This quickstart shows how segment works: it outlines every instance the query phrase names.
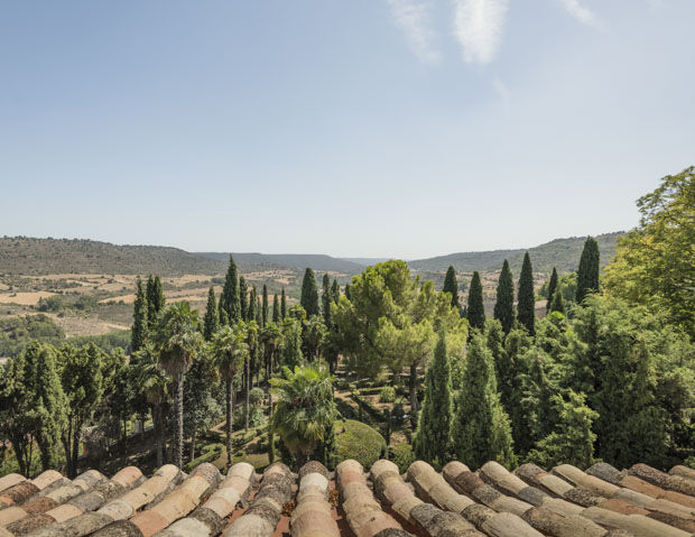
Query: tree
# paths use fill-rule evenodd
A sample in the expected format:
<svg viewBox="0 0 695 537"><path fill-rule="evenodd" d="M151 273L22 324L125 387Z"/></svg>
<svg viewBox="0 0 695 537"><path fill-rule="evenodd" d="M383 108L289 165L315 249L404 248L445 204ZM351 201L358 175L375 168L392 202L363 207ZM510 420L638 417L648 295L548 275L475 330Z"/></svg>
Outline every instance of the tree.
<svg viewBox="0 0 695 537"><path fill-rule="evenodd" d="M284 286L281 291L281 319L285 319L287 311L285 290Z"/></svg>
<svg viewBox="0 0 695 537"><path fill-rule="evenodd" d="M265 326L268 321L268 307L269 309L268 296L267 286L268 285L264 284L262 294L262 321L261 326Z"/></svg>
<svg viewBox="0 0 695 537"><path fill-rule="evenodd" d="M222 399L219 388L219 374L209 353L205 352L197 355L187 373L184 380L184 434L190 438L190 453L189 460L193 461L196 456L195 450L198 431L204 431L217 424L224 412L218 401Z"/></svg>
<svg viewBox="0 0 695 537"><path fill-rule="evenodd" d="M282 356L282 362L285 363L286 355L286 348L291 344L293 349L298 349L299 360L288 360L288 364L297 365L301 360L301 324L297 321L288 317L283 322L282 327L273 323L271 323L259 331L259 342L263 348L263 354L265 365L265 377L266 381L270 378L272 371L277 360L277 354L279 349ZM290 335L285 328L288 324L292 324L295 329L290 340Z"/></svg>
<svg viewBox="0 0 695 537"><path fill-rule="evenodd" d="M213 287L212 285L209 290L206 310L204 318L204 337L206 341L210 341L214 333L218 330L220 325L218 308Z"/></svg>
<svg viewBox="0 0 695 537"><path fill-rule="evenodd" d="M279 323L281 319L280 315L281 315L279 303L279 299L277 293L275 293L273 299L273 307L272 322L276 324L278 324Z"/></svg>
<svg viewBox="0 0 695 537"><path fill-rule="evenodd" d="M452 418L452 397L451 371L444 332L440 332L434 354L434 358L427 371L425 381L425 396L413 445L416 456L440 467L449 459L450 433ZM456 308L456 304L451 304Z"/></svg>
<svg viewBox="0 0 695 537"><path fill-rule="evenodd" d="M239 288L238 273L236 263L230 254L229 264L220 300L220 307L225 310L230 324L234 324L240 320L241 312L241 306Z"/></svg>
<svg viewBox="0 0 695 537"><path fill-rule="evenodd" d="M325 326L330 329L332 322L331 305L333 302L333 294L330 288L330 279L327 273L323 275L322 286L322 301L323 321Z"/></svg>
<svg viewBox="0 0 695 537"><path fill-rule="evenodd" d="M255 286L252 286L249 298L249 301L247 313L247 319L250 323L250 321L256 321L257 315L257 291Z"/></svg>
<svg viewBox="0 0 695 537"><path fill-rule="evenodd" d="M326 440L326 432L333 424L337 413L333 393L332 378L326 368L304 367L296 367L293 371L285 367L283 377L270 378L271 393L276 399L272 422L273 429L278 433L288 450L295 456L297 468L301 468L318 444Z"/></svg>
<svg viewBox="0 0 695 537"><path fill-rule="evenodd" d="M334 279L331 288L332 299L335 304L337 304L340 298L340 289L338 283L336 279Z"/></svg>
<svg viewBox="0 0 695 537"><path fill-rule="evenodd" d="M566 311L565 310L564 302L562 293L559 288L553 295L552 303L550 304L549 313L557 312L565 315Z"/></svg>
<svg viewBox="0 0 695 537"><path fill-rule="evenodd" d="M306 352L304 353L310 363L318 358L320 350L327 334L327 329L322 319L319 315L313 315L304 321L303 325L302 336L303 348Z"/></svg>
<svg viewBox="0 0 695 537"><path fill-rule="evenodd" d="M141 279L137 276L136 283L136 298L134 304L134 308L133 323L131 331L131 349L134 353L141 348L147 337L148 317L147 319L148 305Z"/></svg>
<svg viewBox="0 0 695 537"><path fill-rule="evenodd" d="M495 371L490 351L486 348L482 335L474 333L469 344L463 385L458 396L452 428L452 446L455 457L463 461L472 468L478 468L491 459L509 468L515 465L516 459L514 452L509 419L501 405L496 385Z"/></svg>
<svg viewBox="0 0 695 537"><path fill-rule="evenodd" d="M577 276L577 281L576 300L577 304L581 304L586 296L592 292L598 292L599 288L599 249L596 240L592 237L588 237L585 242L581 256Z"/></svg>
<svg viewBox="0 0 695 537"><path fill-rule="evenodd" d="M147 308L148 328L151 329L154 325L158 316L164 307L165 301L161 281L158 275L154 277L150 274L148 279L146 291L147 303Z"/></svg>
<svg viewBox="0 0 695 537"><path fill-rule="evenodd" d="M479 273L476 270L473 275L469 291L467 314L469 323L472 328L476 328L482 331L484 329L485 321L485 315L483 299L483 291Z"/></svg>
<svg viewBox="0 0 695 537"><path fill-rule="evenodd" d="M248 317L249 300L248 291L248 286L244 277L240 275L239 280L239 285L240 307L240 318L243 320L249 320Z"/></svg>
<svg viewBox="0 0 695 537"><path fill-rule="evenodd" d="M641 216L639 225L619 240L615 258L605 271L604 283L610 293L633 303L645 305L654 313L662 309L668 312L669 319L680 326L695 339L695 226L695 167L691 167L678 174L664 177L657 189L639 199L637 203Z"/></svg>
<svg viewBox="0 0 695 537"><path fill-rule="evenodd" d="M351 294L351 289L350 291L351 286L348 282L345 286L344 294L348 301L349 300L350 301L352 299Z"/></svg>
<svg viewBox="0 0 695 537"><path fill-rule="evenodd" d="M67 476L74 479L77 474L77 465L79 453L79 444L84 426L92 417L97 406L101 400L104 390L102 370L107 355L92 343L81 347L66 345L61 348L58 360L62 389L65 396L67 419L61 437L66 456Z"/></svg>
<svg viewBox="0 0 695 537"><path fill-rule="evenodd" d="M234 397L234 384L248 356L248 347L246 341L246 325L241 322L233 327L225 327L216 334L211 342L210 351L214 358L216 366L225 382L226 390L226 434L227 470L231 467L233 458L233 445L232 441Z"/></svg>
<svg viewBox="0 0 695 537"><path fill-rule="evenodd" d="M549 282L547 292L547 300L546 311L549 313L551 310L552 305L558 285L558 275L557 271L554 266L552 272Z"/></svg>
<svg viewBox="0 0 695 537"><path fill-rule="evenodd" d="M453 266L449 266L445 278L443 288L443 292L448 292L451 296L451 305L457 309L457 310L461 311L461 307L459 302L458 289L458 283L456 274L455 270Z"/></svg>
<svg viewBox="0 0 695 537"><path fill-rule="evenodd" d="M156 328L155 339L160 365L174 383L176 434L176 442L175 463L181 469L183 465L183 444L184 440L183 427L183 395L184 375L193 360L200 350L203 339L198 327L198 316L196 311L191 309L187 301L171 305L164 310Z"/></svg>
<svg viewBox="0 0 695 537"><path fill-rule="evenodd" d="M519 322L531 335L535 335L535 298L533 276L531 261L528 252L526 252L523 261L519 282L518 291L517 318Z"/></svg>
<svg viewBox="0 0 695 537"><path fill-rule="evenodd" d="M505 258L499 278L496 294L496 303L494 309L494 318L500 321L503 330L505 335L509 333L513 325L514 319L514 286L512 273L508 262Z"/></svg>
<svg viewBox="0 0 695 537"><path fill-rule="evenodd" d="M305 271L302 286L300 303L306 312L308 316L319 314L319 299L316 280L313 270L308 267Z"/></svg>

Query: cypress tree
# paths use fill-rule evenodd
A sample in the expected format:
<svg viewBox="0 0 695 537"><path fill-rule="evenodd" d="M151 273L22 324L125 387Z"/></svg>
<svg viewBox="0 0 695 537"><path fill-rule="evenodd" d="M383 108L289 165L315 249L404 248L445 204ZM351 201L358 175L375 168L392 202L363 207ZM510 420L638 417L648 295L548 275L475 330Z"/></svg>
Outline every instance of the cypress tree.
<svg viewBox="0 0 695 537"><path fill-rule="evenodd" d="M474 469L493 459L509 469L516 464L516 457L514 453L509 419L502 406L496 384L495 372L492 356L479 332L474 334L469 344L462 386L458 396L452 432L453 455Z"/></svg>
<svg viewBox="0 0 695 537"><path fill-rule="evenodd" d="M324 274L322 282L322 307L323 313L324 323L327 328L331 328L332 324L331 305L333 301L333 296L332 292L330 288L330 280L328 274Z"/></svg>
<svg viewBox="0 0 695 537"><path fill-rule="evenodd" d="M434 355L433 360L426 374L425 383L425 396L413 445L416 457L428 461L439 468L449 459L449 442L452 419L452 399L451 368L447 352L445 335L441 331Z"/></svg>
<svg viewBox="0 0 695 537"><path fill-rule="evenodd" d="M248 286L244 277L240 275L239 280L240 309L240 315L242 320L248 320Z"/></svg>
<svg viewBox="0 0 695 537"><path fill-rule="evenodd" d="M213 335L219 328L219 313L213 287L211 286L209 289L207 304L204 320L204 337L206 341L210 341Z"/></svg>
<svg viewBox="0 0 695 537"><path fill-rule="evenodd" d="M482 331L484 329L485 321L485 316L483 298L483 291L479 273L475 270L471 283L469 291L467 314L470 325L473 328L477 328Z"/></svg>
<svg viewBox="0 0 695 537"><path fill-rule="evenodd" d="M237 267L232 256L230 255L229 267L226 276L224 285L220 299L221 306L227 314L230 324L235 324L240 318L240 302L239 285Z"/></svg>
<svg viewBox="0 0 695 537"><path fill-rule="evenodd" d="M508 261L505 258L499 278L496 294L496 303L494 309L494 318L500 321L503 330L505 335L509 333L513 325L514 319L514 289L513 278Z"/></svg>
<svg viewBox="0 0 695 537"><path fill-rule="evenodd" d="M140 277L138 276L136 280L136 297L134 305L133 323L131 333L131 353L139 350L144 344L147 337L148 319L148 304Z"/></svg>
<svg viewBox="0 0 695 537"><path fill-rule="evenodd" d="M336 279L334 279L332 285L331 290L333 302L337 304L339 302L340 296L340 291L338 283Z"/></svg>
<svg viewBox="0 0 695 537"><path fill-rule="evenodd" d="M554 266L549 283L548 287L546 311L550 312L554 297L558 284L558 276L557 271Z"/></svg>
<svg viewBox="0 0 695 537"><path fill-rule="evenodd" d="M349 283L345 285L344 295L345 293L345 295L348 300L351 300L350 288L350 284Z"/></svg>
<svg viewBox="0 0 695 537"><path fill-rule="evenodd" d="M147 311L148 329L152 329L156 317L155 306L154 302L155 302L154 276L151 274L149 274L146 284L145 289L145 295L146 299Z"/></svg>
<svg viewBox="0 0 695 537"><path fill-rule="evenodd" d="M256 310L257 300L257 291L255 286L252 286L249 298L248 311L247 310L248 317L248 321L252 321L256 320L257 314Z"/></svg>
<svg viewBox="0 0 695 537"><path fill-rule="evenodd" d="M306 267L302 285L300 303L307 313L307 317L319 314L319 301L316 278L313 271L310 267Z"/></svg>
<svg viewBox="0 0 695 537"><path fill-rule="evenodd" d="M592 237L588 237L585 242L581 256L577 276L576 302L580 305L588 293L599 291L599 249L596 240Z"/></svg>
<svg viewBox="0 0 695 537"><path fill-rule="evenodd" d="M459 302L458 289L458 284L455 270L453 266L449 266L445 278L443 288L443 292L448 292L451 296L451 305L455 307L460 313L461 307Z"/></svg>
<svg viewBox="0 0 695 537"><path fill-rule="evenodd" d="M281 291L281 319L285 318L287 313L286 300L286 298L284 286Z"/></svg>
<svg viewBox="0 0 695 537"><path fill-rule="evenodd" d="M273 307L272 322L276 324L280 322L280 310L279 301L277 293L275 293L274 296L273 303Z"/></svg>
<svg viewBox="0 0 695 537"><path fill-rule="evenodd" d="M261 327L265 327L268 321L268 306L269 308L268 299L268 295L267 286L268 285L264 284L262 294L262 312Z"/></svg>
<svg viewBox="0 0 695 537"><path fill-rule="evenodd" d="M159 315L164 308L165 304L165 298L163 292L162 284L159 276L157 274L154 279L154 287L152 303L153 303L155 314Z"/></svg>
<svg viewBox="0 0 695 537"><path fill-rule="evenodd" d="M262 321L263 314L261 302L261 297L257 295L256 296L256 315L255 319L258 324L261 325Z"/></svg>
<svg viewBox="0 0 695 537"><path fill-rule="evenodd" d="M521 325L524 326L531 335L535 335L535 299L532 268L529 254L526 252L524 258L519 281L518 290L517 318Z"/></svg>
<svg viewBox="0 0 695 537"><path fill-rule="evenodd" d="M229 325L229 319L226 312L223 308L219 307L218 306L219 314L219 320L220 326L225 326Z"/></svg>
<svg viewBox="0 0 695 537"><path fill-rule="evenodd" d="M558 289L555 293L551 304L549 312L558 312L564 315L566 314L565 305L564 307L564 302L561 290Z"/></svg>

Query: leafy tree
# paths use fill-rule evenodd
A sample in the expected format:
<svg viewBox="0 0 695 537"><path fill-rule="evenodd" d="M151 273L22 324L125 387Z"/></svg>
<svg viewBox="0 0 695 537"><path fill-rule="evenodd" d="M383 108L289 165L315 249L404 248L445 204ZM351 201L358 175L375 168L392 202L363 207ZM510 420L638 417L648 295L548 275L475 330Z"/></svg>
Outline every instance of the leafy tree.
<svg viewBox="0 0 695 537"><path fill-rule="evenodd" d="M557 312L563 315L565 315L566 312L562 293L560 288L553 295L552 303L550 304L549 313Z"/></svg>
<svg viewBox="0 0 695 537"><path fill-rule="evenodd" d="M285 319L287 311L285 290L284 286L281 291L281 319Z"/></svg>
<svg viewBox="0 0 695 537"><path fill-rule="evenodd" d="M219 320L219 313L214 291L212 285L209 289L207 304L204 319L204 337L206 341L210 341L214 333L218 330L220 325Z"/></svg>
<svg viewBox="0 0 695 537"><path fill-rule="evenodd" d="M324 325L328 328L332 327L332 322L331 305L333 302L333 294L330 288L330 279L327 273L323 275L322 286L322 303L323 319Z"/></svg>
<svg viewBox="0 0 695 537"><path fill-rule="evenodd" d="M192 363L184 379L184 434L190 438L190 453L189 460L194 460L196 456L196 444L199 431L204 431L217 424L224 413L218 401L222 399L222 395L219 390L218 373L215 368L215 364L209 353L199 353Z"/></svg>
<svg viewBox="0 0 695 537"><path fill-rule="evenodd" d="M230 255L229 265L220 299L220 307L224 309L231 324L235 324L241 317L241 304L237 266L232 256Z"/></svg>
<svg viewBox="0 0 695 537"><path fill-rule="evenodd" d="M302 286L300 303L309 316L319 314L319 299L316 280L313 270L308 267L305 271Z"/></svg>
<svg viewBox="0 0 695 537"><path fill-rule="evenodd" d="M281 319L280 315L281 315L280 311L279 300L277 293L275 293L273 299L273 307L272 322L276 324L278 324L279 323Z"/></svg>
<svg viewBox="0 0 695 537"><path fill-rule="evenodd" d="M318 444L326 440L326 432L333 424L337 413L333 393L332 379L326 368L296 367L293 371L284 367L284 376L270 379L271 393L277 400L272 421L273 428L280 436L285 446L295 456L297 468L301 468Z"/></svg>
<svg viewBox="0 0 695 537"><path fill-rule="evenodd" d="M509 468L516 464L509 419L501 404L497 390L495 374L491 353L486 347L482 335L474 332L469 345L463 386L458 395L452 429L452 444L454 455L460 460L464 461L473 468L479 467L489 460L494 460Z"/></svg>
<svg viewBox="0 0 695 537"><path fill-rule="evenodd" d="M529 254L526 251L523 261L519 282L518 291L517 318L519 322L531 335L535 335L535 300L533 276L532 267Z"/></svg>
<svg viewBox="0 0 695 537"><path fill-rule="evenodd" d="M557 271L555 267L553 267L551 277L549 281L547 293L547 302L546 311L549 312L551 311L552 305L558 285L558 275Z"/></svg>
<svg viewBox="0 0 695 537"><path fill-rule="evenodd" d="M102 397L104 390L104 380L102 372L107 355L95 345L91 344L80 347L66 345L61 348L58 360L62 389L65 396L67 419L61 437L65 452L68 478L74 478L77 474L77 464L79 453L79 444L83 428L93 416L94 412Z"/></svg>
<svg viewBox="0 0 695 537"><path fill-rule="evenodd" d="M472 328L476 328L482 331L484 329L485 321L485 315L483 299L483 291L479 273L476 270L473 275L469 291L467 311L468 320Z"/></svg>
<svg viewBox="0 0 695 537"><path fill-rule="evenodd" d="M199 323L197 312L191 309L187 302L180 302L167 307L162 314L155 331L155 341L159 358L159 363L162 368L173 381L174 386L176 433L176 441L175 464L181 469L183 464L183 444L184 440L183 425L183 395L184 375L201 348L203 339L198 327Z"/></svg>
<svg viewBox="0 0 695 537"><path fill-rule="evenodd" d="M695 248L695 167L691 167L678 174L664 177L657 189L636 201L641 217L639 226L619 240L615 260L606 268L604 282L610 293L634 303L646 305L653 311L659 311L662 307L668 312L670 321L677 323L695 340Z"/></svg>
<svg viewBox="0 0 695 537"><path fill-rule="evenodd" d="M240 318L243 320L249 320L248 315L249 301L248 290L248 286L244 277L240 275L239 280L239 285L240 307Z"/></svg>
<svg viewBox="0 0 695 537"><path fill-rule="evenodd" d="M413 443L414 450L417 457L424 459L439 467L445 463L449 455L450 437L452 418L452 396L451 371L444 332L440 332L437 344L434 353L434 358L426 373L425 384L425 396L416 434Z"/></svg>
<svg viewBox="0 0 695 537"><path fill-rule="evenodd" d="M458 283L455 270L453 266L449 266L445 278L443 288L443 292L449 293L451 297L451 305L460 311L461 307L459 302L458 289Z"/></svg>
<svg viewBox="0 0 695 537"><path fill-rule="evenodd" d="M321 347L327 335L327 329L322 319L319 315L313 315L303 322L302 336L303 348L306 352L305 355L308 361L312 362L318 358Z"/></svg>
<svg viewBox="0 0 695 537"><path fill-rule="evenodd" d="M214 337L211 343L210 350L219 371L225 382L226 390L226 434L227 470L231 467L233 459L233 445L232 441L234 397L234 384L248 356L248 347L246 341L246 327L244 323L238 323L234 328L224 327Z"/></svg>
<svg viewBox="0 0 695 537"><path fill-rule="evenodd" d="M280 334L279 344L272 347L277 350L278 348L283 366L292 368L303 364L304 358L302 347L302 329L303 321L297 319L291 316L289 316L284 319L282 324L279 328ZM270 340L272 344L275 340L272 338Z"/></svg>
<svg viewBox="0 0 695 537"><path fill-rule="evenodd" d="M133 323L131 333L131 350L134 352L140 349L144 343L147 337L148 317L147 319L148 307L147 300L140 277L136 278L136 298L134 304L134 308Z"/></svg>
<svg viewBox="0 0 695 537"><path fill-rule="evenodd" d="M581 256L577 275L576 304L581 304L588 293L599 291L599 251L598 244L593 237L588 237L585 242Z"/></svg>
<svg viewBox="0 0 695 537"><path fill-rule="evenodd" d="M512 273L508 262L505 258L499 278L496 295L496 303L494 309L494 318L500 321L504 334L508 334L512 327L514 322L514 286Z"/></svg>

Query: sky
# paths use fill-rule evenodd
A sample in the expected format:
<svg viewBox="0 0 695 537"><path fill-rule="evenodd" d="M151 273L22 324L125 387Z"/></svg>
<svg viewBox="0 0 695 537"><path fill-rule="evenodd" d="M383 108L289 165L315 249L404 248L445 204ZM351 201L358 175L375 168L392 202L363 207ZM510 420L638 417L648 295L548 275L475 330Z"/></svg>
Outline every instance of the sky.
<svg viewBox="0 0 695 537"><path fill-rule="evenodd" d="M531 247L556 238L626 230L638 224L635 199L657 187L660 178L695 164L695 42L692 38L694 0L166 0L0 1L0 235L96 239L117 243L171 245L189 250L282 253L323 253L342 256L419 258L461 251Z"/></svg>

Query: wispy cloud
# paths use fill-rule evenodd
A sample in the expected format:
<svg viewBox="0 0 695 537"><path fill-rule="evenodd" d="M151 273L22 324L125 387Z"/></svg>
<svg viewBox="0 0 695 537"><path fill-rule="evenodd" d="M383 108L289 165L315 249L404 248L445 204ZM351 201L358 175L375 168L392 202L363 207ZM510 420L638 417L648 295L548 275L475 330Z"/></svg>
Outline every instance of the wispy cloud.
<svg viewBox="0 0 695 537"><path fill-rule="evenodd" d="M441 54L434 44L434 32L431 25L430 15L433 5L431 0L386 0L390 8L396 24L403 30L414 54L424 63L437 63L441 58Z"/></svg>
<svg viewBox="0 0 695 537"><path fill-rule="evenodd" d="M508 0L454 0L454 27L455 35L461 46L464 62L487 64L494 60L502 38L509 3Z"/></svg>
<svg viewBox="0 0 695 537"><path fill-rule="evenodd" d="M493 88L504 104L507 105L510 103L511 96L511 92L507 85L499 78L495 78L492 83Z"/></svg>
<svg viewBox="0 0 695 537"><path fill-rule="evenodd" d="M603 29L605 26L604 22L600 19L597 16L591 9L581 4L579 0L560 0L565 9L573 18L586 25L599 29Z"/></svg>

